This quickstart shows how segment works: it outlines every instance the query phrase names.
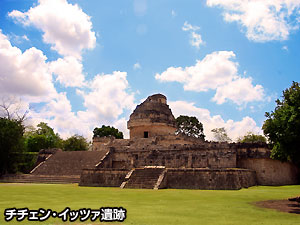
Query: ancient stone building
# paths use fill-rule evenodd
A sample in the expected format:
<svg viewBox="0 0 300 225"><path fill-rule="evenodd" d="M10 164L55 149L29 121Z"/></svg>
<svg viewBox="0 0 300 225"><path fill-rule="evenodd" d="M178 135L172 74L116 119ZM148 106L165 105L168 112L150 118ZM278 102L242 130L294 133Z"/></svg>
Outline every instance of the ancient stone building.
<svg viewBox="0 0 300 225"><path fill-rule="evenodd" d="M167 103L166 97L160 94L156 94L149 97L141 104L136 107L128 122L128 128L130 132L130 139L116 139L112 137L93 138L93 152L41 152L44 159L32 172L32 176L39 176L46 180L50 175L52 180L63 181L70 178L78 182L83 186L103 186L129 188L152 188L156 189L163 188L206 189L237 189L257 185L283 185L299 183L299 169L291 163L283 163L279 161L270 159L270 151L266 144L221 143L204 141L199 139L175 134L175 119Z"/></svg>
<svg viewBox="0 0 300 225"><path fill-rule="evenodd" d="M199 139L175 134L175 119L167 103L166 97L160 94L156 94L149 97L141 104L136 107L128 122L128 128L130 132L130 139L118 140L111 137L93 139L93 147L95 151L105 151L106 155L96 168L82 170L80 185L95 186L117 186L133 188L182 188L205 189L237 189L257 185L281 185L298 183L299 170L292 164L270 159L270 151L266 144L252 144L207 142Z"/></svg>
<svg viewBox="0 0 300 225"><path fill-rule="evenodd" d="M166 103L166 96L159 94L148 97L142 104L138 105L134 111L130 116L128 123L128 128L130 132L130 138L144 138L160 136L165 135L175 134L175 119L169 107Z"/></svg>

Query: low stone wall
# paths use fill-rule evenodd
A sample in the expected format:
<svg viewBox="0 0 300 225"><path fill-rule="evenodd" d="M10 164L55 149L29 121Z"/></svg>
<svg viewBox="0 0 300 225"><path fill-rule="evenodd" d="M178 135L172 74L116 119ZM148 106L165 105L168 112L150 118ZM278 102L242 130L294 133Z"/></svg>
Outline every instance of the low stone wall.
<svg viewBox="0 0 300 225"><path fill-rule="evenodd" d="M167 172L164 177L163 186L167 188L186 189L193 189L216 190L236 190L256 185L256 178L255 171L243 169L202 169L167 169Z"/></svg>
<svg viewBox="0 0 300 225"><path fill-rule="evenodd" d="M129 171L128 170L124 170L104 169L99 170L95 169L84 169L81 174L79 186L84 186L105 187L120 187L125 178L125 177Z"/></svg>
<svg viewBox="0 0 300 225"><path fill-rule="evenodd" d="M277 160L270 159L266 158L249 158L247 159L241 159L237 161L237 166L241 168L245 168L257 171L256 172L258 185L286 185L299 184L299 169L294 165L290 163L284 162L284 163Z"/></svg>

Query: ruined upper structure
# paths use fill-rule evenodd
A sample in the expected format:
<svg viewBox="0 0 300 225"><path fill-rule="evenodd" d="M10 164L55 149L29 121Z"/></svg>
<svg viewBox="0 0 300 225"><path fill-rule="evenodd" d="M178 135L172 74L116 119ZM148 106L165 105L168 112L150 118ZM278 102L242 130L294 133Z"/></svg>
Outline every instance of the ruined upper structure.
<svg viewBox="0 0 300 225"><path fill-rule="evenodd" d="M175 119L171 111L171 110L167 104L167 100L165 96L161 94L154 94L156 95L149 96L144 102L137 106L133 113L130 116L127 126L130 131L130 138L145 138L158 136L165 135L174 134L176 129L175 123Z"/></svg>

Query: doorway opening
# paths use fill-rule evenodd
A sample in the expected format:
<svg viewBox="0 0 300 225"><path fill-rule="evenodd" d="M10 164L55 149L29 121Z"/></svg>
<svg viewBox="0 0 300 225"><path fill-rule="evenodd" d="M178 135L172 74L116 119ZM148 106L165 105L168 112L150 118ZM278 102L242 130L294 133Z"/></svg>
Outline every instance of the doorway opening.
<svg viewBox="0 0 300 225"><path fill-rule="evenodd" d="M144 134L144 138L148 138L149 134L148 131L145 131Z"/></svg>

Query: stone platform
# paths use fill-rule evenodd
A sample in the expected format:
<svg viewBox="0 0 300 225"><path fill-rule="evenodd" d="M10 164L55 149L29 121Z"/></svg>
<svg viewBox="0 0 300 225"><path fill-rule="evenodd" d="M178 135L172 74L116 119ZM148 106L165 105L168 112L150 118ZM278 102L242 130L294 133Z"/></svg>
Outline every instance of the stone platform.
<svg viewBox="0 0 300 225"><path fill-rule="evenodd" d="M197 168L157 168L145 167L143 168L136 168L131 171L112 169L97 169L83 170L80 181L80 186L96 186L107 187L111 186L115 187L119 186L123 188L145 188L158 189L167 188L190 189L217 190L237 190L239 189L257 185L256 176L255 171L246 169L228 168L219 169Z"/></svg>
<svg viewBox="0 0 300 225"><path fill-rule="evenodd" d="M57 184L77 183L79 183L80 179L80 176L78 175L61 176L49 175L39 175L25 174L21 174L19 175L6 175L1 177L0 182L5 183L38 183Z"/></svg>

